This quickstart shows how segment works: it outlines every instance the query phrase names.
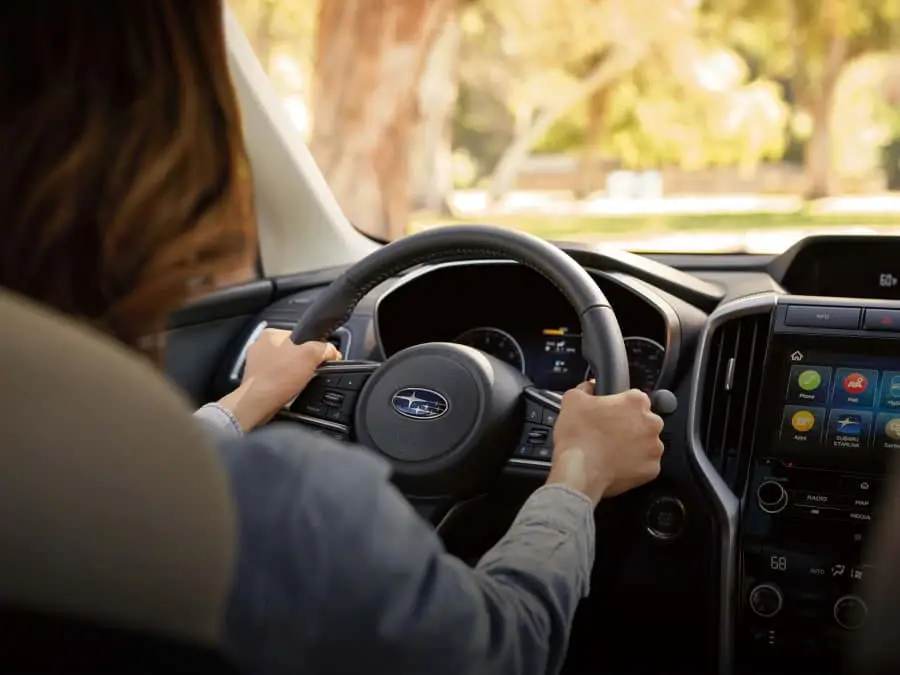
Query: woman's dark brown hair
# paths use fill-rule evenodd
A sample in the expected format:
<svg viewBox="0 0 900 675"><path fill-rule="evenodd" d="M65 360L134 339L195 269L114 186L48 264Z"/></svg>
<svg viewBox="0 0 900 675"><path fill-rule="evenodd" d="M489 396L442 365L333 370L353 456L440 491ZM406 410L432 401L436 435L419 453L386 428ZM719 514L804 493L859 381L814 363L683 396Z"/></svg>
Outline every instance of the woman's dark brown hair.
<svg viewBox="0 0 900 675"><path fill-rule="evenodd" d="M217 279L248 266L254 252L250 181L244 152L238 106L228 71L221 0L29 0L0 3L0 262L0 285L98 325L125 343L159 356L153 347L171 312Z"/></svg>

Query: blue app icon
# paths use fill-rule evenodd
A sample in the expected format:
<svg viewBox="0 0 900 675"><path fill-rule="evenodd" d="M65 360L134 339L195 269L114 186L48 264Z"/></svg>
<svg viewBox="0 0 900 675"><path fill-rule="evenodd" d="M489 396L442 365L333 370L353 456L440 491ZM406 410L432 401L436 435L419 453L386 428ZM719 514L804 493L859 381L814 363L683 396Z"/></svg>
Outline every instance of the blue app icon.
<svg viewBox="0 0 900 675"><path fill-rule="evenodd" d="M889 396L892 398L900 398L900 375L891 375L889 382Z"/></svg>
<svg viewBox="0 0 900 675"><path fill-rule="evenodd" d="M900 372L894 371L884 372L880 394L880 407L895 410L900 409Z"/></svg>
<svg viewBox="0 0 900 675"><path fill-rule="evenodd" d="M862 419L860 415L854 414L845 414L835 419L835 431L840 434L854 436L859 436L862 432Z"/></svg>

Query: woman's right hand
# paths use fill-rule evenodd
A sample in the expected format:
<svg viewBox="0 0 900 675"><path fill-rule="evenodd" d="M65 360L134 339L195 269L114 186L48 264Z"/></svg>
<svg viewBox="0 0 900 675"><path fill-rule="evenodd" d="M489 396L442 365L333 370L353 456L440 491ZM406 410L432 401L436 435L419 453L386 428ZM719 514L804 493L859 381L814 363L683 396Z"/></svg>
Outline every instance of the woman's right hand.
<svg viewBox="0 0 900 675"><path fill-rule="evenodd" d="M638 390L630 390L619 394L599 397L592 394L594 384L587 382L563 395L561 411L553 430L554 448L551 471L547 482L565 484L585 494L596 504L603 497L614 496L650 481L658 476L663 449L660 436L663 426L663 420L651 411L649 396Z"/></svg>

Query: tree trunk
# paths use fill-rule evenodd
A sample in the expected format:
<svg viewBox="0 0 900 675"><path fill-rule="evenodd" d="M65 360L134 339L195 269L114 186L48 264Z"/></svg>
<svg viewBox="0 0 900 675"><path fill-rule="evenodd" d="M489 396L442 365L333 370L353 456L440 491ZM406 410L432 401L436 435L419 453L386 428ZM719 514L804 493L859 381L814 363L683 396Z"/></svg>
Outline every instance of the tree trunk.
<svg viewBox="0 0 900 675"><path fill-rule="evenodd" d="M588 116L583 147L579 159L576 178L576 188L575 192L578 199L583 199L590 195L595 189L597 149L602 138L604 126L606 107L609 98L610 88L602 88L592 93L588 101Z"/></svg>
<svg viewBox="0 0 900 675"><path fill-rule="evenodd" d="M839 23L837 8L831 6L832 30L819 81L809 86L816 88L808 93L809 111L812 122L812 131L804 152L804 171L807 182L806 199L817 199L830 196L834 188L832 145L832 123L835 91L849 54L849 42L844 32L847 28Z"/></svg>
<svg viewBox="0 0 900 675"><path fill-rule="evenodd" d="M489 194L492 200L497 201L509 192L524 162L528 157L532 148L553 126L564 115L574 106L599 89L609 87L612 83L634 67L640 59L640 55L621 50L613 52L611 56L602 60L594 70L575 88L565 96L561 96L549 103L536 117L531 125L522 133L517 136L503 154L491 177Z"/></svg>
<svg viewBox="0 0 900 675"><path fill-rule="evenodd" d="M448 21L444 30L434 46L428 61L419 92L420 121L416 130L411 156L412 205L414 209L449 215L449 202L453 189L452 122L458 91L458 68L462 33L458 21Z"/></svg>
<svg viewBox="0 0 900 675"><path fill-rule="evenodd" d="M312 105L313 126L310 149L348 219L359 228L377 238L393 239L406 234L410 209L409 158L419 114L419 87L431 50L453 13L455 0L322 0L319 9Z"/></svg>

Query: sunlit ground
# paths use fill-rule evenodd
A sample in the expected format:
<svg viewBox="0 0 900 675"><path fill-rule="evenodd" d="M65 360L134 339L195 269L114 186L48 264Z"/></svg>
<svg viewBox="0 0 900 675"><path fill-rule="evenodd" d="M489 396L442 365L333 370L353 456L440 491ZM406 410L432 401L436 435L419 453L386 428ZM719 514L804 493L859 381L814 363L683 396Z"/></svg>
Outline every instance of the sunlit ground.
<svg viewBox="0 0 900 675"><path fill-rule="evenodd" d="M602 242L637 251L680 252L721 252L776 253L784 250L803 237L816 233L847 234L900 234L900 194L835 197L807 204L797 197L748 195L678 196L655 199L610 199L601 197L579 201L554 193L514 193L500 204L488 208L484 193L467 191L457 193L453 201L456 217L448 220L421 215L413 224L413 230L444 223L488 223L516 228L548 239Z"/></svg>

